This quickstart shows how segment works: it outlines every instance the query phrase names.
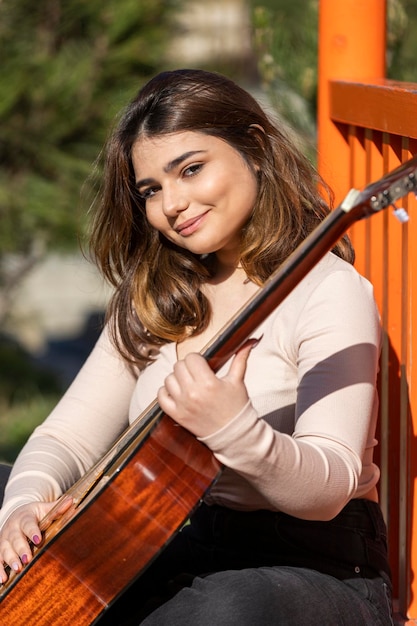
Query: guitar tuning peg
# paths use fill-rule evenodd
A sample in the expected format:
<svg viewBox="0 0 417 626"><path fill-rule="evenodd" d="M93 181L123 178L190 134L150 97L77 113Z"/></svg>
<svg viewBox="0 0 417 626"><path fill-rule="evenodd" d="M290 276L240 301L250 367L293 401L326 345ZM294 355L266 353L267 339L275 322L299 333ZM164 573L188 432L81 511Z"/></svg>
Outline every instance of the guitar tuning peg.
<svg viewBox="0 0 417 626"><path fill-rule="evenodd" d="M407 212L404 208L398 208L393 205L394 209L393 213L396 218L397 218L399 222L404 223L408 222L410 218Z"/></svg>

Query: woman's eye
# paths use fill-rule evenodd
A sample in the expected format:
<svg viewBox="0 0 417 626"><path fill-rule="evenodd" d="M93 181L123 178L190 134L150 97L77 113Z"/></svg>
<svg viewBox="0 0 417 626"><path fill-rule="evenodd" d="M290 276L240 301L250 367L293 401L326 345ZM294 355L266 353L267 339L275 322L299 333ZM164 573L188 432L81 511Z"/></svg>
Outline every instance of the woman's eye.
<svg viewBox="0 0 417 626"><path fill-rule="evenodd" d="M202 168L204 164L199 163L197 164L193 164L185 168L183 173L185 177L189 177L193 176L199 172Z"/></svg>
<svg viewBox="0 0 417 626"><path fill-rule="evenodd" d="M151 198L157 192L158 188L156 187L150 187L143 189L139 190L139 194L140 198L146 200Z"/></svg>

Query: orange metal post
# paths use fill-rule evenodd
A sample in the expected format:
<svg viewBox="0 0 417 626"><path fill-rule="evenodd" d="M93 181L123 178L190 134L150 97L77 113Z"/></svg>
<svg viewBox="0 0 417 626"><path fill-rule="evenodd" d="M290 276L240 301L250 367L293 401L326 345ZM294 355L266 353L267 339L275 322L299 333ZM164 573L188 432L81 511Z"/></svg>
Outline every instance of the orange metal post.
<svg viewBox="0 0 417 626"><path fill-rule="evenodd" d="M350 184L348 172L349 158L349 147L347 138L342 135L337 126L330 118L329 97L329 81L333 79L364 80L385 77L386 13L386 0L320 0L319 8L318 91L318 167L320 172L335 191L337 201L341 201L348 190Z"/></svg>

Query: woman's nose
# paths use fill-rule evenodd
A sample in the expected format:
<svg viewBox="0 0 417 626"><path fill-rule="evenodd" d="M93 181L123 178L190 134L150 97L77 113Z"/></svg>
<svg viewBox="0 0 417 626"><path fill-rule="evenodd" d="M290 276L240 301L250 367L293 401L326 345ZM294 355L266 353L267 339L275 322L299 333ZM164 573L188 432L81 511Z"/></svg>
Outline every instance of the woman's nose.
<svg viewBox="0 0 417 626"><path fill-rule="evenodd" d="M163 189L163 210L165 215L170 216L174 216L187 208L189 203L184 193L184 189L180 189L175 185L169 185Z"/></svg>

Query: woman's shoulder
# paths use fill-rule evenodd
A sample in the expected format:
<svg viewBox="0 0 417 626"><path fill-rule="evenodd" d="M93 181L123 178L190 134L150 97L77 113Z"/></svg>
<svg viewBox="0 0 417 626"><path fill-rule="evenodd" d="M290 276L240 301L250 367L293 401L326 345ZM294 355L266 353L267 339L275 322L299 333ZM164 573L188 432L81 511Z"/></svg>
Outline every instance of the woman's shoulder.
<svg viewBox="0 0 417 626"><path fill-rule="evenodd" d="M312 346L311 339L315 338L319 344L325 347L325 353L335 350L352 343L365 343L379 346L380 338L380 317L373 293L372 285L351 265L330 252L310 271L271 315L263 328L264 335L268 335L268 342L279 345L281 353L286 354L291 363L297 361L299 348L302 344Z"/></svg>
<svg viewBox="0 0 417 626"><path fill-rule="evenodd" d="M318 318L332 318L349 315L353 311L355 315L369 315L378 319L378 313L374 297L372 284L349 263L332 253L328 253L319 261L297 285L283 302L276 313L281 319L285 318L292 325L302 318L314 316Z"/></svg>
<svg viewBox="0 0 417 626"><path fill-rule="evenodd" d="M327 252L309 272L313 278L314 276L319 280L324 278L336 272L343 272L349 275L358 277L361 279L367 280L362 276L361 276L354 266L350 263L341 258L332 252Z"/></svg>
<svg viewBox="0 0 417 626"><path fill-rule="evenodd" d="M350 289L364 291L372 295L372 285L364 276L359 273L353 265L342 259L333 253L329 252L323 256L321 260L314 266L300 282L293 291L294 295L305 299L312 292L320 288L336 284L338 291L345 290L349 291Z"/></svg>

